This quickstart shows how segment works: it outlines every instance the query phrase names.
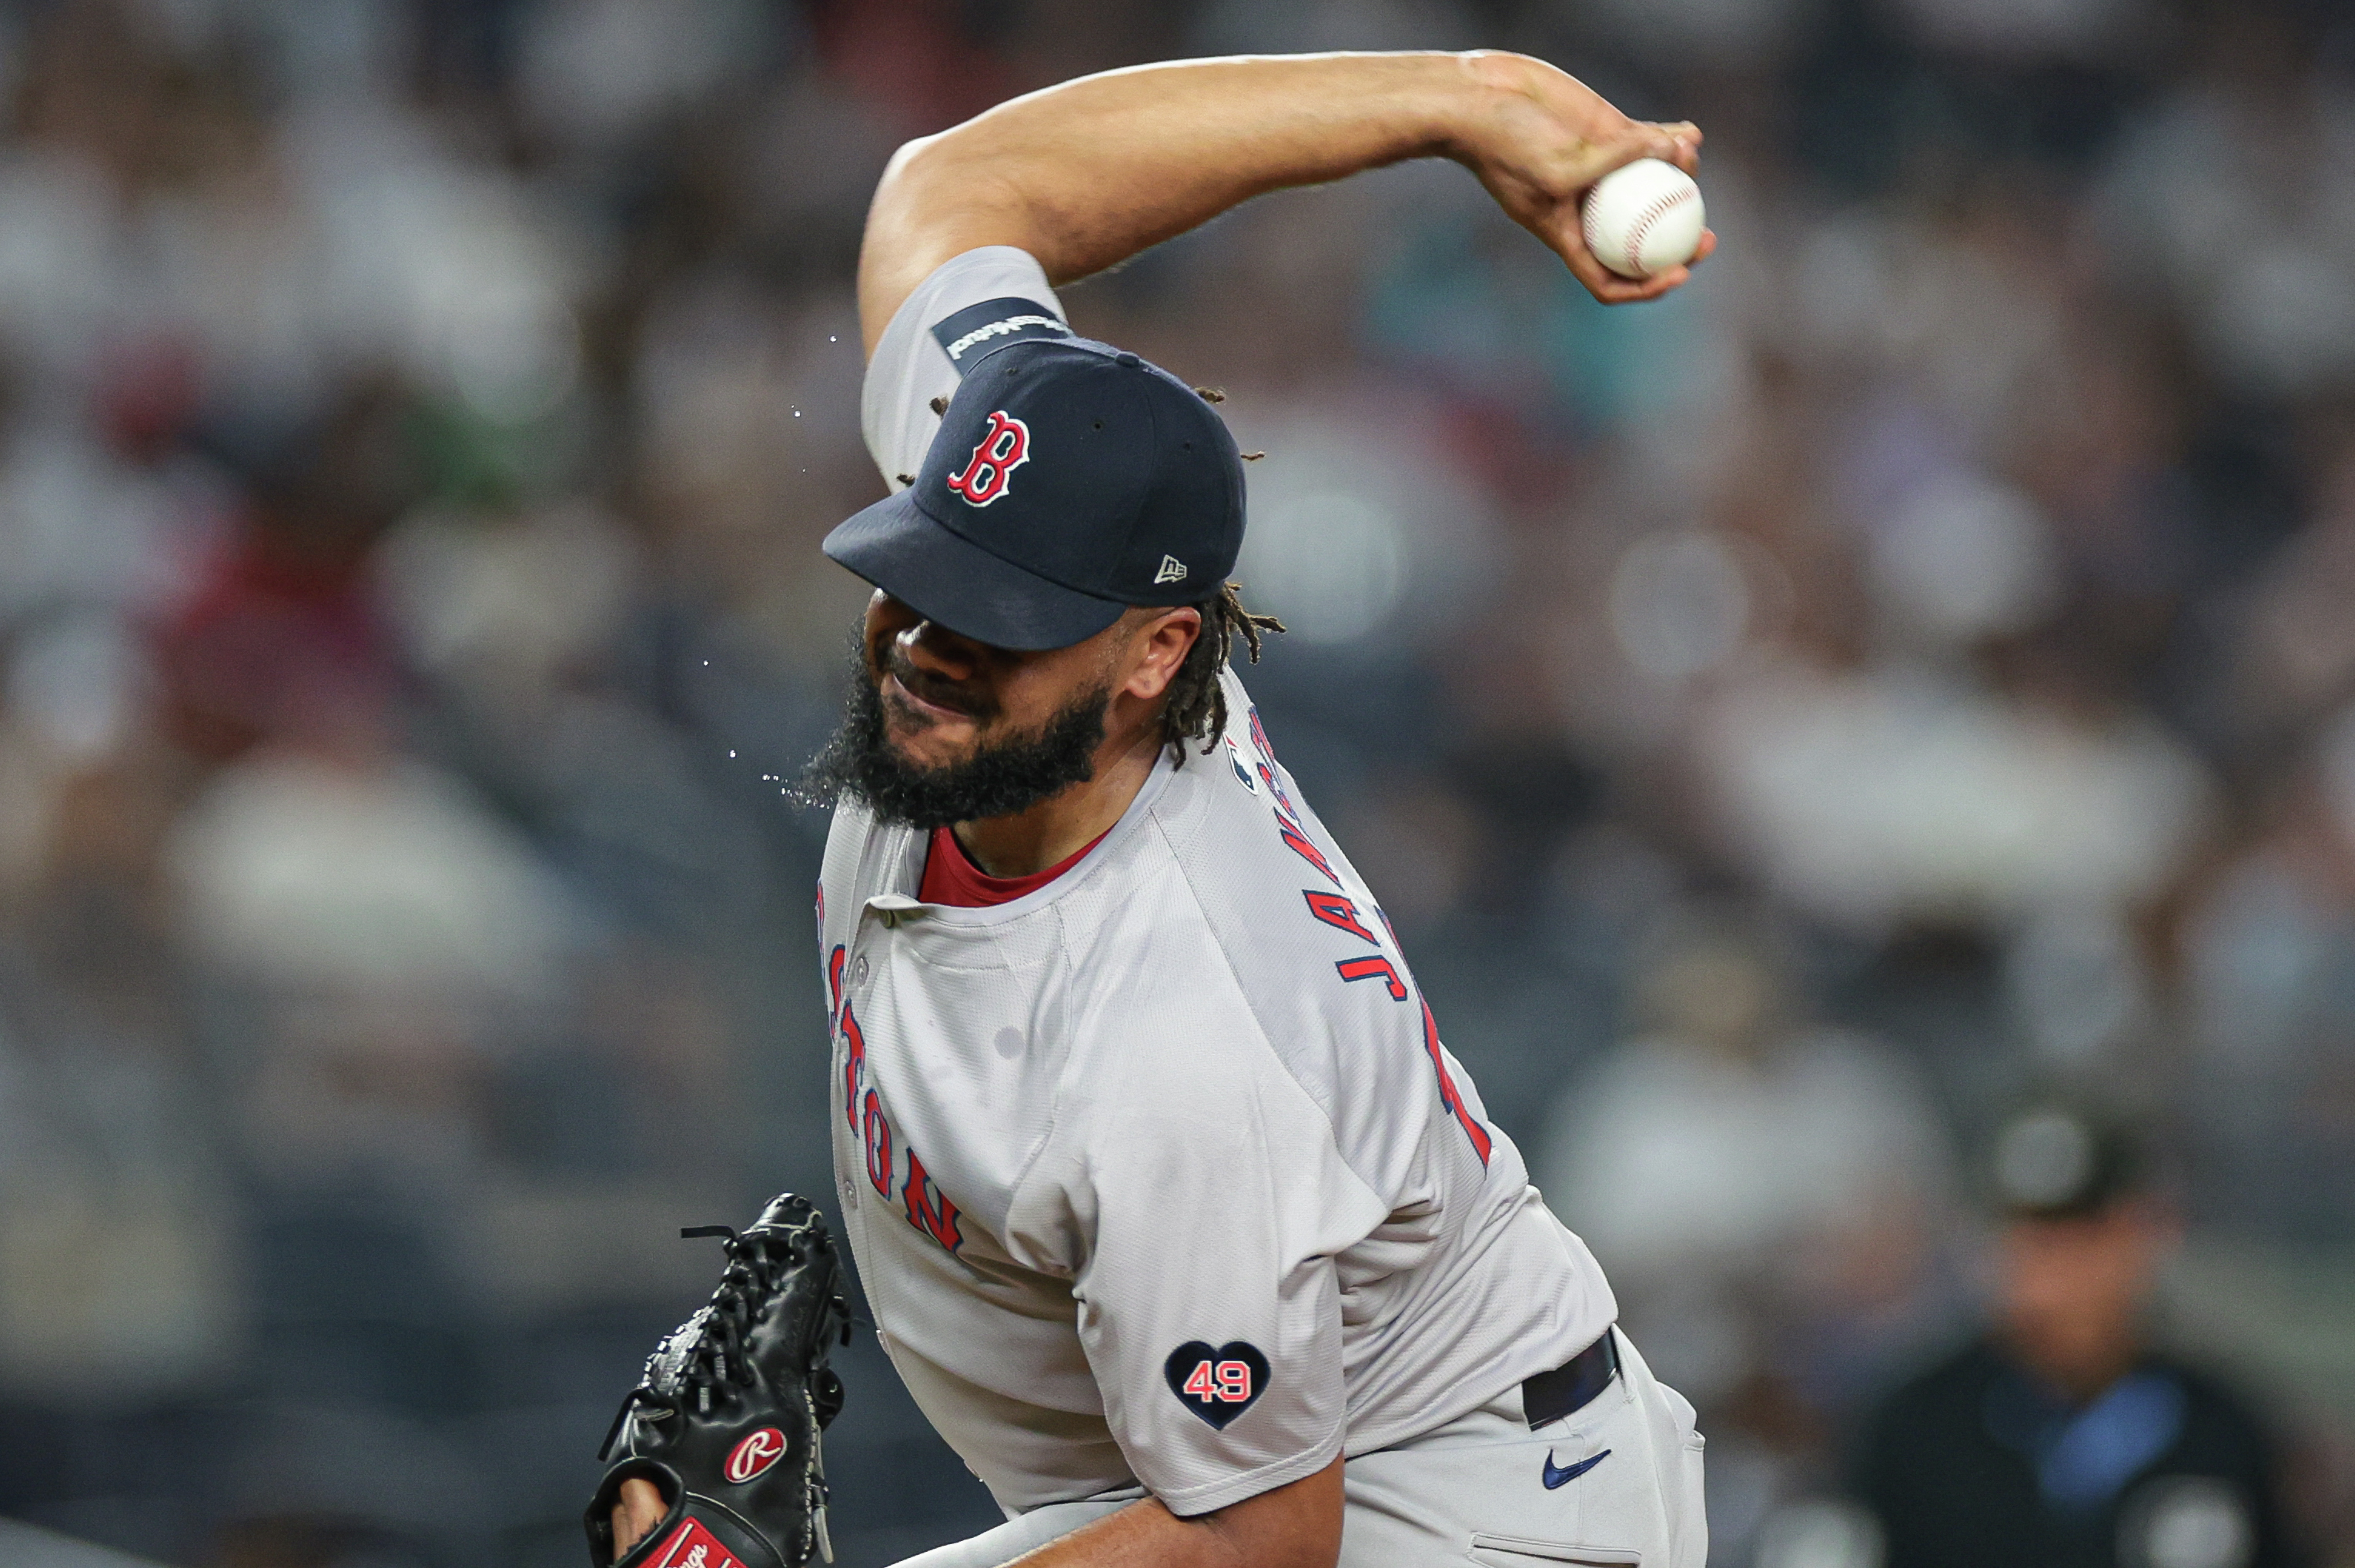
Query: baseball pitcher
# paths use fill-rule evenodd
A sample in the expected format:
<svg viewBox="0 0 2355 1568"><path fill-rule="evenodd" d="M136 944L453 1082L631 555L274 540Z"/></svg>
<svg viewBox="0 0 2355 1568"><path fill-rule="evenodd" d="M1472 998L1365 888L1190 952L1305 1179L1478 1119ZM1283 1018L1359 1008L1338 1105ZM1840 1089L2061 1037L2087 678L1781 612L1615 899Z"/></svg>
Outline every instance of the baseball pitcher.
<svg viewBox="0 0 2355 1568"><path fill-rule="evenodd" d="M1613 1293L1584 1245L1550 1214L1442 1034L1377 901L1284 768L1228 659L1273 630L1229 584L1245 527L1242 464L1209 400L1135 355L1073 335L1054 292L1259 194L1423 155L1455 158L1605 303L1651 299L1685 281L1681 266L1639 283L1609 273L1582 244L1578 197L1606 171L1646 155L1694 167L1698 132L1631 121L1576 80L1533 59L1479 53L1231 59L1108 72L1017 100L897 155L873 199L858 280L868 357L862 428L892 494L836 528L826 553L873 585L852 707L808 786L836 802L816 912L830 1015L836 1189L880 1339L919 1404L1005 1509L1007 1525L912 1560L922 1568L1001 1564L1616 1564L1700 1568L1707 1550L1693 1413L1615 1329ZM661 1499L638 1480L620 1487L613 1541L624 1548L661 1520Z"/></svg>

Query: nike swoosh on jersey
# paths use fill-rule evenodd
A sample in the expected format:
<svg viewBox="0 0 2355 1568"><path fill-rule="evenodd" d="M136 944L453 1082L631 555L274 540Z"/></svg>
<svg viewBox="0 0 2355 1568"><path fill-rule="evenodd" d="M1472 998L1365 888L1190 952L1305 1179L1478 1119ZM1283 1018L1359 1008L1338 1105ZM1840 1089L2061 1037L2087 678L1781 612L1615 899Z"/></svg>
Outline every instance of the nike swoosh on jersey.
<svg viewBox="0 0 2355 1568"><path fill-rule="evenodd" d="M1549 1489L1557 1488L1590 1470L1612 1454L1613 1450L1604 1450L1590 1457L1566 1467L1557 1467L1553 1462L1551 1449L1548 1450L1543 1471L1543 1484Z"/></svg>

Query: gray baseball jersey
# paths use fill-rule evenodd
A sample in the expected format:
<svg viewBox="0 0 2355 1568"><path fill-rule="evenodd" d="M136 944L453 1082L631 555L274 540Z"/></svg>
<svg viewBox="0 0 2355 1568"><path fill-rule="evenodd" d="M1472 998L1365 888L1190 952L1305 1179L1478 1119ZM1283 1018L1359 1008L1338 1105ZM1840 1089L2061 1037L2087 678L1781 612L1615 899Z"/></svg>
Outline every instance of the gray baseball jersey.
<svg viewBox="0 0 2355 1568"><path fill-rule="evenodd" d="M1616 1316L1609 1288L1584 1246L1549 1214L1440 1034L1374 899L1279 764L1240 680L1224 674L1231 721L1209 756L1164 757L1121 821L1077 864L1046 887L995 907L956 909L917 901L929 835L878 824L855 803L836 810L819 892L821 949L831 1008L835 1160L846 1223L882 1343L922 1410L1009 1513L1142 1486L1180 1515L1204 1512L1433 1430L1593 1342ZM995 246L944 263L894 316L870 365L863 413L870 450L887 476L916 472L937 421L929 407L990 344L1067 330L1043 273L1027 253Z"/></svg>

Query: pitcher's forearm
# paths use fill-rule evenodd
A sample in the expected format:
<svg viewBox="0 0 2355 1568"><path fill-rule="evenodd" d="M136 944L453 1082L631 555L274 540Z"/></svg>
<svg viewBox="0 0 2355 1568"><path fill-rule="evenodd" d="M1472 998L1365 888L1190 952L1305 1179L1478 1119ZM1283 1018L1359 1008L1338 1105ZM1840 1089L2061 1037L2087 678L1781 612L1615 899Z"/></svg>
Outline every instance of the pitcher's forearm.
<svg viewBox="0 0 2355 1568"><path fill-rule="evenodd" d="M1102 271L1264 191L1327 181L1411 157L1455 154L1465 128L1498 90L1476 58L1436 53L1223 58L1142 67L1082 78L1008 101L954 129L903 147L884 176L869 215L860 272L861 310L869 349L899 302L939 262L975 246L1009 243L1032 252L1058 284Z"/></svg>
<svg viewBox="0 0 2355 1568"><path fill-rule="evenodd" d="M1156 1499L1145 1499L1018 1558L1007 1568L1333 1568L1339 1554L1346 1503L1344 1460L1337 1456L1319 1472L1211 1513L1188 1518L1174 1516Z"/></svg>
<svg viewBox="0 0 2355 1568"><path fill-rule="evenodd" d="M1613 275L1584 246L1577 201L1610 168L1648 155L1696 169L1700 135L1693 126L1633 121L1558 68L1526 56L1476 50L1467 54L1357 54L1227 58L1142 67L1086 77L1005 103L954 129L904 146L887 168L869 212L859 267L860 312L868 353L906 296L941 262L975 247L1007 243L1030 251L1058 284L1103 270L1267 190L1327 181L1413 156L1445 155L1465 164L1506 212L1552 249L1595 297L1612 304L1656 298L1687 281L1685 266L1636 281ZM1693 263L1709 256L1715 240L1704 231Z"/></svg>

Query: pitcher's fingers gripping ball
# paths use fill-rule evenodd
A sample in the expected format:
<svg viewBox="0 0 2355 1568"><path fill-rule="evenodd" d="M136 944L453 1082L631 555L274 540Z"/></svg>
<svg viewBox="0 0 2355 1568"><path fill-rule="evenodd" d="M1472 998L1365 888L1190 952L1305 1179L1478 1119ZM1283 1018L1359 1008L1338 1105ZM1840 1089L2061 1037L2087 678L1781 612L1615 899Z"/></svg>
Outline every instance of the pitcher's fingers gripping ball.
<svg viewBox="0 0 2355 1568"><path fill-rule="evenodd" d="M815 1555L831 1562L819 1435L841 1408L843 1386L826 1362L835 1342L847 1342L850 1322L839 1263L823 1216L805 1200L786 1193L769 1202L753 1226L739 1233L724 1226L689 1228L683 1236L724 1236L727 1266L709 1302L658 1344L620 1411L599 1457L621 1452L584 1515L594 1568L798 1568ZM631 1534L638 1509L620 1507L633 1480L652 1487L661 1509L651 1529ZM644 1501L644 1490L631 1487L631 1501Z"/></svg>

